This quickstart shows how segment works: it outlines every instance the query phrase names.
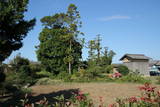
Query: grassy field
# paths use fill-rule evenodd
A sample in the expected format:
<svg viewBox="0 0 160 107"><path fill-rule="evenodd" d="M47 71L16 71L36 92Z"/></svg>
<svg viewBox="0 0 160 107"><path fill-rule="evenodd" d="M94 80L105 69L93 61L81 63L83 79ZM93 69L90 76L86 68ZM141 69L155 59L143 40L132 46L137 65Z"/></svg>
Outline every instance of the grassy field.
<svg viewBox="0 0 160 107"><path fill-rule="evenodd" d="M90 98L93 99L94 103L97 104L99 100L99 97L103 97L103 100L107 106L109 104L114 103L116 98L123 98L131 96L136 96L140 95L140 90L139 92L138 87L142 85L143 84L139 84L123 83L60 83L62 84L52 85L39 85L31 87L32 91L33 89L33 95L37 98L35 99L40 99L44 97L44 96L48 98L53 98L53 97L58 95L63 94L66 96L64 97L68 97L72 91L80 90L85 93L89 93L90 94ZM160 86L156 86L158 90L159 88L160 90Z"/></svg>

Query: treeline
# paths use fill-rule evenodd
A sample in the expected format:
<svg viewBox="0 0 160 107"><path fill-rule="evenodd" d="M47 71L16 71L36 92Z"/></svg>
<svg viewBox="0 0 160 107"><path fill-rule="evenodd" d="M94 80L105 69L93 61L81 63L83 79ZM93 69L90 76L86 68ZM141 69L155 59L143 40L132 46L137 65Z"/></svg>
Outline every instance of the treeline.
<svg viewBox="0 0 160 107"><path fill-rule="evenodd" d="M46 16L40 20L42 22L44 27L41 32L39 37L40 43L41 44L37 46L37 55L38 59L45 68L47 72L48 71L51 72L56 75L62 72L66 72L66 71L70 74L74 74L72 73L79 71L77 70L83 67L83 68L90 69L94 67L102 67L102 69L109 69L107 68L110 64L111 65L113 57L116 53L111 50L110 52L106 46L103 50L105 51L102 51L101 40L102 40L99 34L95 40L91 40L87 43L87 47L89 50L88 54L89 54L87 61L82 61L82 49L85 44L84 38L80 38L79 35L85 35L78 28L82 27L82 23L80 20L80 14L77 8L74 4L70 4L66 13L58 13L52 16Z"/></svg>
<svg viewBox="0 0 160 107"><path fill-rule="evenodd" d="M22 41L26 36L29 31L34 27L36 19L33 19L28 21L24 19L24 14L27 10L28 0L23 1L19 2L18 0L13 1L13 0L8 1L1 1L0 4L3 7L1 12L0 25L0 51L1 81L4 81L6 77L3 72L5 68L9 68L17 75L12 76L18 76L25 80L33 80L31 78L36 78L36 72L45 72L48 76L47 72L54 76L63 75L63 74L67 75L76 73L81 71L90 72L98 72L109 73L113 67L111 66L112 60L115 54L115 52L111 50L109 51L107 47L102 47L101 44L102 39L99 34L94 40L87 41L86 43L84 37L84 33L80 31L82 24L81 20L80 13L77 8L74 4L70 4L66 12L58 13L51 16L46 16L41 19L41 22L43 26L42 32L41 30L39 37L40 44L36 46L36 52L39 66L31 64L31 61L18 55L9 63L8 67L1 63L14 51L20 49L23 45ZM87 49L89 49L88 53L88 57L86 61L82 61L82 50L87 43ZM20 81L23 83L26 83L24 81ZM29 78L24 79L28 76Z"/></svg>

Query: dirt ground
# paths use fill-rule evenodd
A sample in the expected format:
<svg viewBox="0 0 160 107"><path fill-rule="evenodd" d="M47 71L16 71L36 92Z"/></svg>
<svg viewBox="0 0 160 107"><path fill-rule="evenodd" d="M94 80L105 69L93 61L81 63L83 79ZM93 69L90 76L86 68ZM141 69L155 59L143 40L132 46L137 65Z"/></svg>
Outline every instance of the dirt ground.
<svg viewBox="0 0 160 107"><path fill-rule="evenodd" d="M52 85L44 85L34 86L30 88L33 90L33 95L36 96L42 95L40 96L51 95L53 93L61 92L59 93L63 94L64 91L67 92L67 90L74 90L78 89L85 93L89 93L91 98L92 98L95 104L97 104L98 103L100 98L98 97L103 97L103 101L104 101L106 105L113 103L114 103L116 98L125 98L130 96L136 96L140 95L140 91L139 91L138 87L142 85L143 84L139 84L123 83L65 83L67 84L61 83L62 84ZM160 89L160 88L158 85L157 87Z"/></svg>

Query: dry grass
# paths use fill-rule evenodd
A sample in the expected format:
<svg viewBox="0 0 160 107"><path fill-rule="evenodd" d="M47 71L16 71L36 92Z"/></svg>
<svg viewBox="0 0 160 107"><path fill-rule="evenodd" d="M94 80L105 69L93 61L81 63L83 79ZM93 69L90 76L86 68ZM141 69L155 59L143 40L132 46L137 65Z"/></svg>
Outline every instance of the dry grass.
<svg viewBox="0 0 160 107"><path fill-rule="evenodd" d="M89 93L91 98L94 100L94 103L99 103L96 101L99 101L99 97L103 97L103 99L106 105L110 104L114 102L116 98L123 98L131 96L136 96L140 95L140 91L138 90L138 86L141 86L141 84L137 84L125 83L121 84L123 83L65 83L67 84L61 83L63 84L53 85L43 85L35 86L31 87L33 91L35 97L41 94L47 94L57 92L63 90L75 89L79 89L85 93ZM156 87L160 88L159 86Z"/></svg>

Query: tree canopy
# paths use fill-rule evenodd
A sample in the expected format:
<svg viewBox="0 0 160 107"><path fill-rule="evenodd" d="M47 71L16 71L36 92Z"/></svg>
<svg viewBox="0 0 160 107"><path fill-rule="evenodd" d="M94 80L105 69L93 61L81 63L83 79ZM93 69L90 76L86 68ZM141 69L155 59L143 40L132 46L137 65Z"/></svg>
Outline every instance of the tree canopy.
<svg viewBox="0 0 160 107"><path fill-rule="evenodd" d="M27 20L24 19L24 14L27 10L27 5L29 1L30 0L0 0L0 62L4 61L12 52L13 51L17 50L21 48L23 44L22 41L26 36L28 32L32 29L35 24L35 19Z"/></svg>
<svg viewBox="0 0 160 107"><path fill-rule="evenodd" d="M52 16L46 16L40 20L42 22L44 27L42 31L39 36L40 44L37 48L37 56L39 61L44 65L45 65L46 70L55 73L53 74L57 74L61 71L67 71L68 65L69 64L70 65L69 69L71 70L71 64L73 65L73 69L78 67L78 64L81 57L82 51L82 45L80 41L78 40L78 36L80 33L79 29L77 28L81 26L81 22L79 20L80 16L79 15L79 11L78 13L77 8L74 4L70 4L66 13L58 13Z"/></svg>

